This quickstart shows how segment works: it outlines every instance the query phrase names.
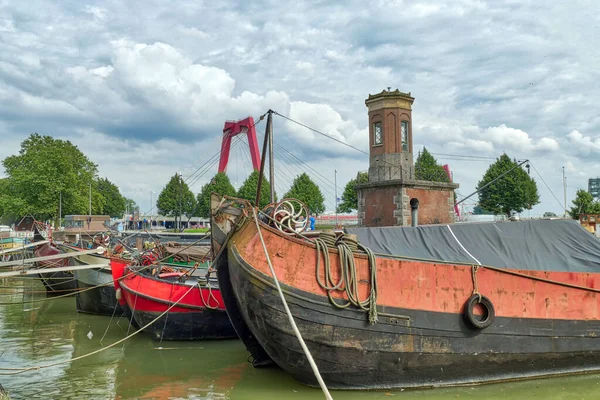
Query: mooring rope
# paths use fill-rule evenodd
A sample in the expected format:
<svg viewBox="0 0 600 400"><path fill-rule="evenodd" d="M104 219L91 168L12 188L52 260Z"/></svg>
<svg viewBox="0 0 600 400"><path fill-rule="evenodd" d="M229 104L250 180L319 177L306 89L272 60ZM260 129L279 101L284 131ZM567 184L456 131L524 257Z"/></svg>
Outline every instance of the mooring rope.
<svg viewBox="0 0 600 400"><path fill-rule="evenodd" d="M272 275L275 284L280 298L282 302L289 321L296 336L308 360L312 370L327 400L333 400L333 399L323 380L316 364L296 324L293 316L289 308L286 300L284 296L271 261L261 230L256 212L256 211L253 207L253 216L264 253Z"/></svg>
<svg viewBox="0 0 600 400"><path fill-rule="evenodd" d="M329 248L332 242L330 234L325 234L315 240L317 261L316 262L316 273L317 281L320 287L325 290L331 303L337 308L344 309L351 305L368 312L369 316L369 323L373 324L377 322L377 280L376 259L374 253L368 248L358 243L354 237L346 235L340 236L333 244L338 249L340 266L338 283L333 281L329 253ZM359 292L359 284L357 271L354 254L360 252L366 253L368 260L370 276L369 285L369 293L366 299L360 301ZM337 291L345 292L347 299L345 303L341 304L331 294ZM321 257L323 260L325 283L321 278Z"/></svg>
<svg viewBox="0 0 600 400"><path fill-rule="evenodd" d="M218 309L219 303L212 291L212 287L209 281L207 279L206 284L206 288L208 289L209 293L206 301L205 301L202 290L203 284L203 280L202 282L199 278L198 283L199 293L203 304L207 309L213 310ZM211 298L216 304L216 306L211 306L210 304Z"/></svg>
<svg viewBox="0 0 600 400"><path fill-rule="evenodd" d="M174 307L189 293L193 290L196 285L192 285L189 290L185 293L175 302L171 305L163 312L154 319L136 331L117 341L107 346L83 355L67 360L65 360L49 364L24 368L0 368L0 371L12 371L10 372L0 372L0 375L14 375L34 370L38 370L47 368L80 360L99 353L115 346L125 341L141 332L157 321L170 311Z"/></svg>

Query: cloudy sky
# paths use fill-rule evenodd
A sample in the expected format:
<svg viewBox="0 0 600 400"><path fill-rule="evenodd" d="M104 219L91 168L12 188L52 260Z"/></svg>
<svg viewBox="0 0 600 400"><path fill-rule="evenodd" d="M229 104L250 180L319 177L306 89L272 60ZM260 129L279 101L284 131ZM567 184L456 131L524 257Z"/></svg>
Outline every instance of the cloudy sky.
<svg viewBox="0 0 600 400"><path fill-rule="evenodd" d="M197 170L219 151L223 121L261 115L270 108L359 148L368 150L365 97L389 87L411 92L415 99L413 117L415 150L424 146L437 154L438 161L449 164L463 196L471 193L488 166L502 151L518 159L528 158L550 188L551 192L532 168L542 200L529 214L538 215L546 211L562 212L562 166L566 170L569 204L577 188L587 188L587 178L600 175L599 53L596 46L600 32L600 3L592 1L563 2L503 1L311 1L150 1L140 2L31 1L0 0L0 159L17 152L21 142L31 131L71 140L99 165L99 172L117 184L125 195L133 198L145 209L149 209L151 192L159 192L173 174L180 170L196 192L216 171L216 166ZM297 173L307 170L321 186L329 209L333 208L335 168L340 189L357 171L369 168L367 156L277 117L274 122L278 157L277 190L283 192ZM238 187L251 169L244 139L233 148L228 173Z"/></svg>

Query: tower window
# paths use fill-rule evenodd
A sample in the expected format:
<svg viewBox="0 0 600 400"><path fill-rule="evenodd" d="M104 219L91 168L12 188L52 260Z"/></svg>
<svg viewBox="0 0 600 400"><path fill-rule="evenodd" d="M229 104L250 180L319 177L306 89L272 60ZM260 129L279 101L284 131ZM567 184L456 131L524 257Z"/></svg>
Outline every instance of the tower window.
<svg viewBox="0 0 600 400"><path fill-rule="evenodd" d="M373 124L374 140L374 144L377 145L382 144L382 139L383 135L382 130L382 124L381 122L377 122Z"/></svg>
<svg viewBox="0 0 600 400"><path fill-rule="evenodd" d="M401 133L402 151L407 151L409 150L408 141L408 122L406 121L402 121L401 124Z"/></svg>

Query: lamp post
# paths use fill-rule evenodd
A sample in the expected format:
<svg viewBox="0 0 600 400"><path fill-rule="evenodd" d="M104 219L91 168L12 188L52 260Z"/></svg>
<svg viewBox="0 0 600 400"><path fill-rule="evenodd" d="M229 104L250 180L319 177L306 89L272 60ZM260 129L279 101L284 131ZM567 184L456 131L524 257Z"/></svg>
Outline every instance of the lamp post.
<svg viewBox="0 0 600 400"><path fill-rule="evenodd" d="M337 230L338 224L338 212L337 207L338 203L337 196L337 169L334 169L334 192L335 200L334 204L335 210L335 227Z"/></svg>
<svg viewBox="0 0 600 400"><path fill-rule="evenodd" d="M150 193L150 200L151 198L150 207L150 229L152 229L153 211L154 207L153 200L153 194L155 194L157 193L151 190Z"/></svg>

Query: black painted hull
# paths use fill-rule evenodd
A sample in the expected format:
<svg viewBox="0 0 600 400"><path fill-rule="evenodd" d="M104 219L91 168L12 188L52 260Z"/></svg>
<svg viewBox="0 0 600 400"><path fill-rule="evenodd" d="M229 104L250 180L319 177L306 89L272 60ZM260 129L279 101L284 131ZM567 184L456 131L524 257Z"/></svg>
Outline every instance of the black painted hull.
<svg viewBox="0 0 600 400"><path fill-rule="evenodd" d="M403 309L379 308L379 323L369 325L365 313L350 309L339 310L333 307L326 298L282 285L291 311L328 387L335 389L374 389L431 387L501 381L596 371L600 370L600 339L595 336L600 329L600 321L578 321L527 319L497 317L493 326L483 331L475 330L467 324L462 315L456 314ZM272 279L249 266L231 245L228 251L229 278L236 300L236 304L248 328L271 358L281 367L302 383L313 386L317 383L290 325Z"/></svg>
<svg viewBox="0 0 600 400"><path fill-rule="evenodd" d="M113 316L119 317L123 315L121 307L116 299L116 291L114 286L108 286L96 287L77 280L78 290L88 289L94 287L93 289L83 291L76 294L76 302L77 312L100 315Z"/></svg>
<svg viewBox="0 0 600 400"><path fill-rule="evenodd" d="M230 274L227 259L227 253L223 252L222 257L214 262L217 272L220 292L225 305L229 319L237 335L242 341L251 355L253 367L266 367L274 365L273 361L265 351L249 329L244 320L236 301L230 278Z"/></svg>
<svg viewBox="0 0 600 400"><path fill-rule="evenodd" d="M211 311L193 312L170 312L143 330L150 333L155 340L201 340L224 339L235 339L237 336L225 311ZM132 313L138 326L143 327L159 316L162 312L144 311L137 310Z"/></svg>
<svg viewBox="0 0 600 400"><path fill-rule="evenodd" d="M44 285L46 289L48 295L55 296L69 294L73 294L77 290L77 286L75 278L71 272L63 272L41 273L39 275L40 279Z"/></svg>
<svg viewBox="0 0 600 400"><path fill-rule="evenodd" d="M113 279L110 269L90 269L88 270L77 270L74 274L79 292L76 295L76 304L78 312L110 316L114 315L119 317L123 314L116 298L116 290L112 283Z"/></svg>

